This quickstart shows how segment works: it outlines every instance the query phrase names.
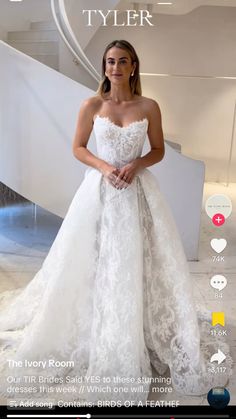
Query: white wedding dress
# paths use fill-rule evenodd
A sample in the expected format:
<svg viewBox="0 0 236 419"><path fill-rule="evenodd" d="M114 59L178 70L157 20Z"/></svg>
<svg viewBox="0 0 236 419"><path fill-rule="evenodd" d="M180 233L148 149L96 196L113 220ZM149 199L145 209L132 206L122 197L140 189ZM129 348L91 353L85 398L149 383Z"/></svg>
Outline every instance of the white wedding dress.
<svg viewBox="0 0 236 419"><path fill-rule="evenodd" d="M24 376L31 374L35 376L51 377L52 382L43 385L54 387L55 392L42 394L39 390L39 384L30 384L38 389L32 394L21 394L17 397L52 399L85 400L96 404L98 400L132 400L136 403L147 400L153 366L158 374L163 374L169 365L173 388L182 394L204 394L215 385L224 385L229 371L230 360L225 343L210 337L210 319L204 317L199 324L192 297L192 286L184 251L172 216L166 203L161 194L155 178L148 169L141 170L126 189L118 190L109 183L98 170L89 168L73 199L59 231L41 268L25 289L2 294L2 308L0 321L1 371L1 390L9 399L7 376L17 377L21 386L26 386ZM148 121L145 117L124 127L119 127L108 118L97 115L94 122L98 156L116 167L120 167L140 156L147 133ZM212 354L219 349L227 354L225 374L215 374L208 371L212 366L209 361ZM74 377L76 392L57 394L57 387L69 385L64 381L65 376ZM40 361L37 367L11 366L7 360ZM65 361L66 366L49 365L49 360ZM126 384L114 380L127 378ZM88 385L96 385L96 391L92 391ZM96 384L92 383L94 376L98 377ZM56 378L61 377L62 382L56 383ZM126 386L126 391L122 393L122 387ZM68 367L66 361L73 361Z"/></svg>

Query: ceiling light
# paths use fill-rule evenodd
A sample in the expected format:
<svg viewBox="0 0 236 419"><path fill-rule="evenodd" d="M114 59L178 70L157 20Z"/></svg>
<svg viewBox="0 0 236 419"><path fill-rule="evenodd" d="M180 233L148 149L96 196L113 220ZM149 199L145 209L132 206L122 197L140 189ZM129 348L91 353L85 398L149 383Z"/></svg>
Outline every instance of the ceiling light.
<svg viewBox="0 0 236 419"><path fill-rule="evenodd" d="M174 3L170 2L159 2L156 4L161 5L171 5Z"/></svg>
<svg viewBox="0 0 236 419"><path fill-rule="evenodd" d="M16 2L23 1L21 0L11 0L9 1Z"/></svg>

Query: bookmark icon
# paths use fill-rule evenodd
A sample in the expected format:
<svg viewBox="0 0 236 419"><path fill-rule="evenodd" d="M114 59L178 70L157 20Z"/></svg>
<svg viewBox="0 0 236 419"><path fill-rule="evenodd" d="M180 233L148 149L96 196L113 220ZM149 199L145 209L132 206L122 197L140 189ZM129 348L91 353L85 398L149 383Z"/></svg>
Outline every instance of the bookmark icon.
<svg viewBox="0 0 236 419"><path fill-rule="evenodd" d="M224 312L212 312L212 326L221 325L221 326L225 326L225 317Z"/></svg>

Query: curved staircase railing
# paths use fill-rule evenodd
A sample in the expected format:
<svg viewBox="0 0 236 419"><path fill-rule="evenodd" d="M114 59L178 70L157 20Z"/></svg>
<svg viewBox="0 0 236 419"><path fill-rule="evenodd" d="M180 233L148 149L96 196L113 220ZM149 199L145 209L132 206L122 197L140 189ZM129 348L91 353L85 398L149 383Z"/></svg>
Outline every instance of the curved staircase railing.
<svg viewBox="0 0 236 419"><path fill-rule="evenodd" d="M100 82L100 75L87 57L76 38L72 29L66 12L64 0L51 0L51 8L54 20L59 32L61 37L75 58L91 76L95 81ZM59 12L57 14L56 8Z"/></svg>

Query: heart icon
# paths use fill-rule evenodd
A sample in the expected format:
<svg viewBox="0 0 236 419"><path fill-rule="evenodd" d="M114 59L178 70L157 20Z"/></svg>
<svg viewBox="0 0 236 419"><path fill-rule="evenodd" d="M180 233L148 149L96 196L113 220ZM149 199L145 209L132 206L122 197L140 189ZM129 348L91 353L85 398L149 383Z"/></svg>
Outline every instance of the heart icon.
<svg viewBox="0 0 236 419"><path fill-rule="evenodd" d="M227 244L227 241L224 239L217 239L215 238L211 240L211 245L212 249L216 251L217 253L221 253L225 248Z"/></svg>

